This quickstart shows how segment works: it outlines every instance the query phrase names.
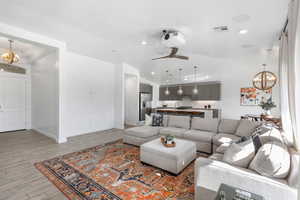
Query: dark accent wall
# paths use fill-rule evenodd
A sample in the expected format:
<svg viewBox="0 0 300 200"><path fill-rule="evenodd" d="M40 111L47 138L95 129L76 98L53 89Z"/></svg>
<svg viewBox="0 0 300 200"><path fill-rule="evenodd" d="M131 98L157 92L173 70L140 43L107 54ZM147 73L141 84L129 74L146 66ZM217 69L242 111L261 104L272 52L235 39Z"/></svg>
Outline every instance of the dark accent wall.
<svg viewBox="0 0 300 200"><path fill-rule="evenodd" d="M170 95L165 95L165 91L167 87L167 86L160 86L159 95L159 100L163 101L182 100L183 97L189 97L194 101L206 100L211 101L209 100L217 101L221 100L221 83L219 82L203 82L199 83L194 83L183 84L181 85L183 90L183 95L178 95L177 92L179 85L169 85L168 87L170 92ZM193 90L195 85L196 84L198 89L198 94L193 94Z"/></svg>

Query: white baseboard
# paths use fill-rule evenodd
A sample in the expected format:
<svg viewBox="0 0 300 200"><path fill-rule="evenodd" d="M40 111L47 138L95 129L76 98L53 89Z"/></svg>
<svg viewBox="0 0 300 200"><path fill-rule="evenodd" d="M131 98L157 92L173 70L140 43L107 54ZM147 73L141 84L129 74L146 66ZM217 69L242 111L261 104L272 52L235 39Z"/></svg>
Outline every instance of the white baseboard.
<svg viewBox="0 0 300 200"><path fill-rule="evenodd" d="M58 142L56 143L63 144L61 143L66 143L67 142L67 138L65 137L59 137L56 141Z"/></svg>
<svg viewBox="0 0 300 200"><path fill-rule="evenodd" d="M63 143L67 142L67 138L63 137L60 137L52 134L52 133L44 131L40 129L36 128L32 128L32 130L33 130L52 139L56 141L56 142L60 144Z"/></svg>

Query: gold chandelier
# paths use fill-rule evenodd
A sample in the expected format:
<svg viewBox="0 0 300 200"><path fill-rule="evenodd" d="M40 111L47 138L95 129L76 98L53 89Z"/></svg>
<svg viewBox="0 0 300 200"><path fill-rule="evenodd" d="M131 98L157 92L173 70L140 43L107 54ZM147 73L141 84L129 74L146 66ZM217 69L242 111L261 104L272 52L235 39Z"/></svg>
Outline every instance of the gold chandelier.
<svg viewBox="0 0 300 200"><path fill-rule="evenodd" d="M264 70L261 72L257 73L253 79L253 85L256 89L261 90L268 90L272 88L276 85L277 81L277 79L276 75L272 72ZM266 65L264 63L263 65L264 69Z"/></svg>
<svg viewBox="0 0 300 200"><path fill-rule="evenodd" d="M6 62L9 64L11 64L19 62L20 58L19 57L12 49L12 45L13 41L12 40L8 40L9 42L9 51L1 55L1 58Z"/></svg>

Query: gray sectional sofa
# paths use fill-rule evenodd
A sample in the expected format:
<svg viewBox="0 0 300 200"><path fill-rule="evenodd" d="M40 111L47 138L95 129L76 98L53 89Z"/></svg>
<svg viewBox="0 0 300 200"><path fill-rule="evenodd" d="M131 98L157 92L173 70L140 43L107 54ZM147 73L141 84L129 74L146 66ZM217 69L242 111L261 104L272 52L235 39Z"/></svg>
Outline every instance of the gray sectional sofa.
<svg viewBox="0 0 300 200"><path fill-rule="evenodd" d="M269 177L263 173L259 173L250 167L243 167L224 161L225 154L228 153L228 149L232 147L232 142L239 140L242 136L250 136L260 124L249 120L215 119L204 119L197 117L192 118L184 116L164 116L164 126L160 127L144 126L127 129L124 134L124 142L138 146L146 142L164 135L170 134L182 139L193 141L196 145L197 150L208 153L213 153L209 158L199 157L195 162L195 199L202 200L214 199L215 195L218 190L219 186L223 183L255 193L262 196L267 200L297 200L297 188L300 183L299 167L300 159L299 153L294 151L289 147L290 161L290 167L286 177L280 178ZM267 129L261 131L259 137L262 144L267 146L274 145L271 149L278 150L275 146L284 144L281 131L277 129L264 127ZM264 169L271 168L277 165L279 160L285 160L280 158L288 158L283 156L281 151L277 157L277 151L274 151L275 161L272 165L270 163L263 167ZM236 154L243 160L244 152ZM274 162L270 159L265 158L265 163L267 160ZM283 170L283 164L279 167ZM263 148L263 155L266 154ZM261 167L261 163L257 166Z"/></svg>
<svg viewBox="0 0 300 200"><path fill-rule="evenodd" d="M242 167L227 163L223 158L227 149L218 148L216 152L208 158L200 157L195 161L195 199L200 200L205 200L214 199L215 196L221 184L225 184L245 190L259 195L263 196L265 200L297 200L297 189L300 184L299 166L300 162L300 155L291 147L287 147L290 155L290 166L288 174L284 177L270 177L270 175L261 174L251 168L251 164L247 167ZM266 144L271 144L275 152L276 157L268 157L267 160L275 159L284 160L282 152L277 152L275 147L279 144L284 144L282 135L278 129L270 128L272 129L267 129L259 136L263 146ZM270 165L265 165L263 164L266 160L258 160L263 162L258 165L266 169L271 168L276 166L276 164ZM264 151L265 156L271 153L270 152ZM281 164L280 169L285 168ZM275 172L280 174L279 171Z"/></svg>
<svg viewBox="0 0 300 200"><path fill-rule="evenodd" d="M125 143L132 144L138 146L144 143L159 137L163 135L172 135L176 137L192 141L196 143L197 149L199 151L209 153L214 153L217 147L225 143L229 143L233 141L239 140L243 136L250 136L258 125L259 127L259 123L253 122L248 120L216 119L205 119L196 117L169 115L170 116L164 116L164 126L160 127L147 126L143 126L126 129L124 134L123 139Z"/></svg>

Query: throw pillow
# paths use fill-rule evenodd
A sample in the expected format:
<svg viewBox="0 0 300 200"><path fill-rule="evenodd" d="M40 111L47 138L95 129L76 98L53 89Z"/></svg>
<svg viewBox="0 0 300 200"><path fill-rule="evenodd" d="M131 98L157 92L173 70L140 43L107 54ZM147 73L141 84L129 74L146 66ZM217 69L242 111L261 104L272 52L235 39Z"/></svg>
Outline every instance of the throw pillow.
<svg viewBox="0 0 300 200"><path fill-rule="evenodd" d="M223 157L223 161L225 162L239 167L248 168L250 162L251 162L255 155L255 151L253 143L251 139L244 142L238 144L234 143L231 144L225 152Z"/></svg>
<svg viewBox="0 0 300 200"><path fill-rule="evenodd" d="M255 155L258 151L262 146L262 143L260 139L260 136L258 134L254 134L253 136L252 134L252 139L255 149Z"/></svg>
<svg viewBox="0 0 300 200"><path fill-rule="evenodd" d="M239 125L236 131L235 135L242 137L245 136L251 136L256 129L260 124L258 122L254 122L249 120L241 120Z"/></svg>
<svg viewBox="0 0 300 200"><path fill-rule="evenodd" d="M259 150L250 165L249 168L264 176L270 177L273 178L282 178L280 179L286 178L289 173L290 169L290 155L288 151L286 146L279 142L275 141L271 142L263 145Z"/></svg>
<svg viewBox="0 0 300 200"><path fill-rule="evenodd" d="M147 126L151 126L152 124L152 116L146 114L145 117L145 125Z"/></svg>
<svg viewBox="0 0 300 200"><path fill-rule="evenodd" d="M152 126L163 126L163 116L159 114L153 114L152 119Z"/></svg>
<svg viewBox="0 0 300 200"><path fill-rule="evenodd" d="M216 150L217 153L224 154L226 150L230 147L231 143L224 143L220 145Z"/></svg>

